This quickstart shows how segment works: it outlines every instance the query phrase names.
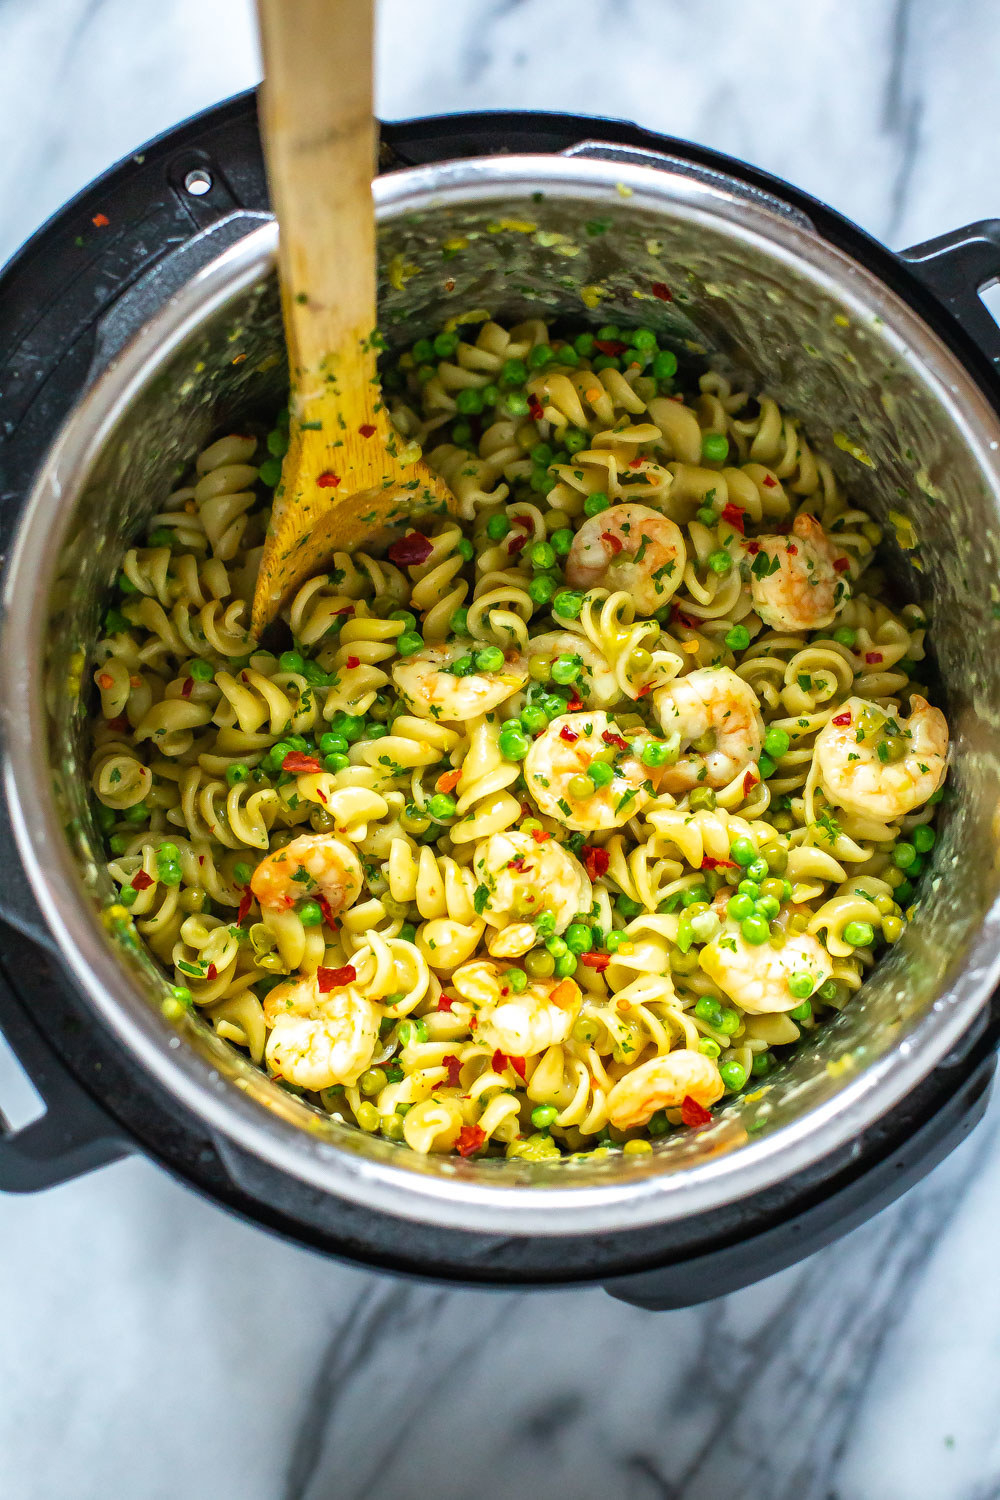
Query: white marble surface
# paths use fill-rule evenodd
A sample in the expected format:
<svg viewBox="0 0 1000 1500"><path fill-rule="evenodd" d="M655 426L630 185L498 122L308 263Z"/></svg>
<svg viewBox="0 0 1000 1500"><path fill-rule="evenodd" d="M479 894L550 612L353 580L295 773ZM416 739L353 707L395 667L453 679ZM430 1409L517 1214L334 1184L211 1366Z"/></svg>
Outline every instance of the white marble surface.
<svg viewBox="0 0 1000 1500"><path fill-rule="evenodd" d="M758 1287L694 1311L653 1316L626 1309L596 1291L516 1296L406 1286L328 1263L233 1221L137 1159L35 1199L0 1199L0 1496L8 1500L406 1500L433 1497L716 1500L734 1493L772 1500L987 1500L1000 1495L1000 1281L996 1274L1000 1158L995 1107L984 1126L916 1191L836 1247ZM1000 9L984 0L594 0L382 0L379 100L385 116L504 106L561 109L625 117L744 156L806 187L897 247L1000 210ZM247 0L7 0L0 8L4 87L0 94L0 259L90 177L173 121L255 81L256 55ZM0 1054L0 1100L7 1109L18 1087L12 1063Z"/></svg>

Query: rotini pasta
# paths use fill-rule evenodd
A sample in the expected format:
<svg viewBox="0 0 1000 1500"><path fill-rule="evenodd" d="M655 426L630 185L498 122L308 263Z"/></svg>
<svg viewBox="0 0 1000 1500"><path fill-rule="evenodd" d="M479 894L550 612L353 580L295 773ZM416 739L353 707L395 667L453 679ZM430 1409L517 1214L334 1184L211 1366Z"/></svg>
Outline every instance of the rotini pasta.
<svg viewBox="0 0 1000 1500"><path fill-rule="evenodd" d="M218 1035L316 1107L420 1152L552 1157L587 1151L646 1151L655 1136L703 1123L717 1101L765 1078L791 1046L855 995L883 945L899 940L916 896L947 768L948 726L918 685L927 624L917 606L893 607L872 564L881 536L789 414L765 393L756 400L713 370L687 379L651 329L600 328L559 338L538 318L509 328L476 311L416 344L383 374L394 423L453 489L456 511L398 537L384 557L346 552L296 591L273 635L250 639L249 606L289 422L217 439L128 550L91 666L98 704L90 751L91 786L122 913L172 977L167 1014L195 1004Z"/></svg>

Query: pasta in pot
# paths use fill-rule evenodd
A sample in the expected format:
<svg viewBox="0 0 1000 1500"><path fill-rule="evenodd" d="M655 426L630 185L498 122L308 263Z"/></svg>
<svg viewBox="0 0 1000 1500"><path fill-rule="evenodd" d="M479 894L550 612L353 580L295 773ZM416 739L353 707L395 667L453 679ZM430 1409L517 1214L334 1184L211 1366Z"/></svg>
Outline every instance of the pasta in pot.
<svg viewBox="0 0 1000 1500"><path fill-rule="evenodd" d="M266 436L229 434L207 447L124 561L92 667L98 703L90 748L91 785L118 895L113 920L133 928L175 980L167 1015L197 1005L218 1034L319 1109L420 1152L553 1158L585 1151L645 1151L656 1136L705 1124L720 1101L765 1082L788 1049L853 998L884 945L897 942L912 913L948 766L948 727L921 680L926 622L917 606L892 607L873 562L881 534L773 399L751 400L713 371L678 389L677 361L650 330L609 327L558 338L538 319L507 329L485 317L415 343L383 376L393 421L408 440L433 441L427 457L456 494L455 515L421 523L378 556L337 554L329 570L300 587L284 611L285 651L265 650L247 634L250 598L287 434L287 413Z"/></svg>

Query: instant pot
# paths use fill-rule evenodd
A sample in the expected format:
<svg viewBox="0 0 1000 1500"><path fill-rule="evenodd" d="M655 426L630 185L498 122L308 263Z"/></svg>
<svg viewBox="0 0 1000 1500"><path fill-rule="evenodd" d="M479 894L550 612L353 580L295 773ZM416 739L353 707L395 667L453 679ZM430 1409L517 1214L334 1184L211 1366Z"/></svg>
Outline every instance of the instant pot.
<svg viewBox="0 0 1000 1500"><path fill-rule="evenodd" d="M149 958L101 921L113 894L89 812L85 736L91 669L85 659L127 541L170 491L180 466L217 430L275 410L286 383L270 214L251 94L201 115L140 151L85 191L33 238L0 279L3 546L6 565L0 683L5 762L0 921L0 1026L46 1104L42 1116L17 1132L0 1124L0 1188L33 1192L140 1150L217 1203L305 1245L382 1270L502 1287L601 1282L614 1296L650 1308L680 1306L716 1296L779 1270L863 1221L919 1179L971 1129L986 1107L998 1038L1000 764L1000 335L978 294L1000 275L1000 222L975 224L896 256L819 203L744 164L625 124L550 114L478 114L385 125L376 193L382 280L380 322L390 345L407 345L451 314L484 307L495 315L648 324L685 356L727 368L794 414L855 496L886 527L889 576L930 612L937 678L954 737L951 789L915 919L854 1001L762 1086L733 1097L710 1128L666 1136L652 1153L556 1164L424 1157L332 1121L263 1076L194 1014L172 1024L159 1009L167 982Z"/></svg>

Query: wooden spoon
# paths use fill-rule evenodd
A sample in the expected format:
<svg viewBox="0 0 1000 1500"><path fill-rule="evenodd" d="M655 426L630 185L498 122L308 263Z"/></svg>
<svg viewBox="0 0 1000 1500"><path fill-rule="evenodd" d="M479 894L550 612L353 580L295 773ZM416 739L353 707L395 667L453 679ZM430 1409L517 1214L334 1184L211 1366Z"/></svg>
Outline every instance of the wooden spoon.
<svg viewBox="0 0 1000 1500"><path fill-rule="evenodd" d="M375 224L371 188L376 146L372 99L373 0L257 0L265 70L262 127L271 196L280 227L279 268L292 389L290 435L253 602L252 629L258 635L297 586L327 565L336 551L381 544L415 509L454 504L450 491L419 459L419 450L396 435L382 403L377 377Z"/></svg>

